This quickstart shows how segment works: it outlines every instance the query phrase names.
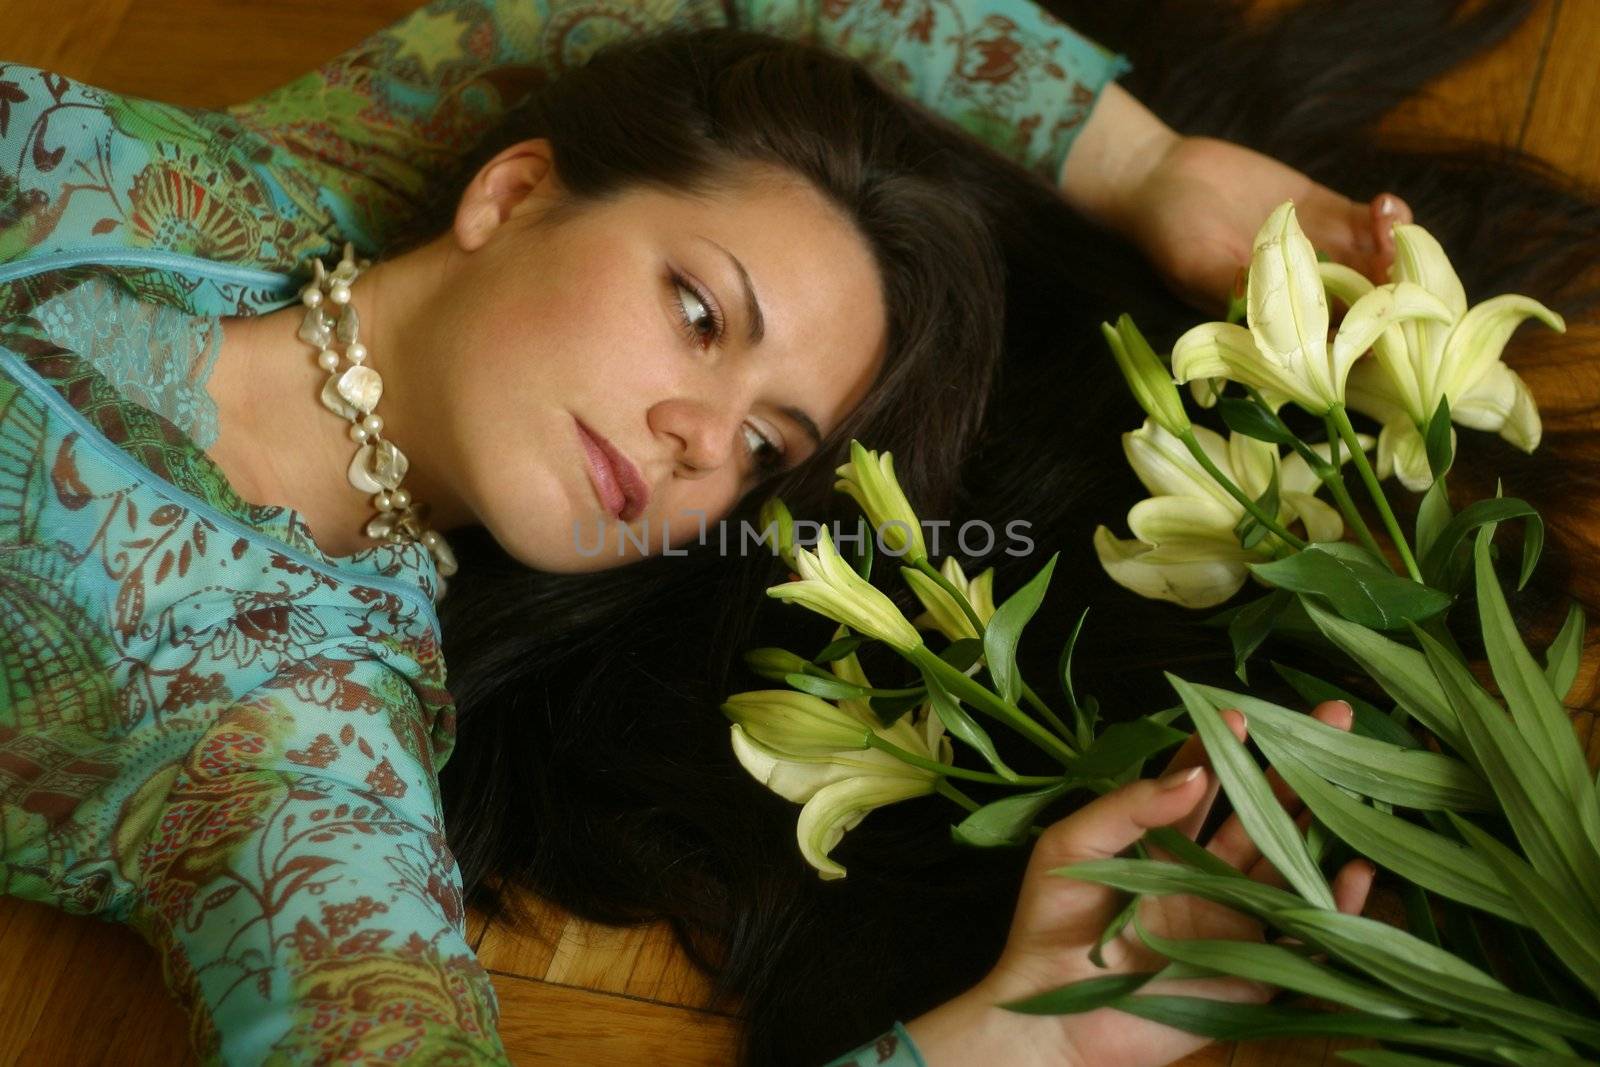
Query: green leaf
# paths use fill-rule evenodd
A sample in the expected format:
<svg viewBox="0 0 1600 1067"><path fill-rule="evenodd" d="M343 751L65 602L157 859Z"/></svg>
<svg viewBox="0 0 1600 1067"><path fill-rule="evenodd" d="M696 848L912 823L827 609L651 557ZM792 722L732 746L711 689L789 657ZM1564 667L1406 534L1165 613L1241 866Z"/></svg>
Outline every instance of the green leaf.
<svg viewBox="0 0 1600 1067"><path fill-rule="evenodd" d="M1252 941L1197 939L1169 939L1152 934L1134 919L1138 934L1151 949L1172 960L1342 1004L1355 1009L1393 1018L1414 1018L1420 1013L1417 1007L1383 989L1339 973L1284 946Z"/></svg>
<svg viewBox="0 0 1600 1067"><path fill-rule="evenodd" d="M1415 530L1415 555L1420 558L1426 558L1447 526L1452 516L1445 477L1438 477L1423 497L1417 514Z"/></svg>
<svg viewBox="0 0 1600 1067"><path fill-rule="evenodd" d="M1456 829L1504 887L1519 903L1528 923L1534 927L1546 944L1592 993L1600 997L1600 923L1562 899L1555 886L1541 876L1521 857L1473 824L1452 814L1449 818Z"/></svg>
<svg viewBox="0 0 1600 1067"><path fill-rule="evenodd" d="M1120 935L1137 912L1141 898L1134 894L1102 931L1088 954L1089 961L1097 967L1104 968L1108 965L1103 957L1103 951L1106 945Z"/></svg>
<svg viewBox="0 0 1600 1067"><path fill-rule="evenodd" d="M875 715L884 726L891 726L906 713L920 705L926 697L925 692L903 696L872 696L868 702Z"/></svg>
<svg viewBox="0 0 1600 1067"><path fill-rule="evenodd" d="M1348 655L1410 715L1463 756L1471 756L1472 750L1464 736L1455 710L1447 699L1444 690L1433 677L1426 658L1422 653L1338 617L1312 604L1307 604L1306 608L1314 623L1333 644Z"/></svg>
<svg viewBox="0 0 1600 1067"><path fill-rule="evenodd" d="M1437 589L1453 590L1459 582L1451 573L1454 568L1453 561L1468 535L1481 526L1519 518L1526 518L1522 567L1518 588L1524 587L1540 556L1544 539L1544 522L1533 506L1514 498L1491 498L1474 502L1450 519L1427 554L1420 559L1419 564L1424 580Z"/></svg>
<svg viewBox="0 0 1600 1067"><path fill-rule="evenodd" d="M826 664L843 658L856 651L868 639L858 634L847 634L828 644L813 657L813 662L819 664Z"/></svg>
<svg viewBox="0 0 1600 1067"><path fill-rule="evenodd" d="M864 519L858 518L858 534L861 547L855 556L854 565L856 571L861 578L870 581L871 571L874 560L874 533L868 526Z"/></svg>
<svg viewBox="0 0 1600 1067"><path fill-rule="evenodd" d="M924 675L932 709L951 736L958 738L982 755L995 772L1008 779L1019 777L1001 760L989 735L960 705L960 704L930 672Z"/></svg>
<svg viewBox="0 0 1600 1067"><path fill-rule="evenodd" d="M1447 897L1516 922L1527 922L1514 900L1505 892L1499 879L1474 861L1471 849L1455 841L1399 817L1376 810L1353 799L1325 781L1299 758L1300 747L1256 728L1257 720L1252 716L1252 735L1277 771L1326 828L1359 853L1412 882Z"/></svg>
<svg viewBox="0 0 1600 1067"><path fill-rule="evenodd" d="M1089 732L1084 711L1076 695L1072 675L1072 658L1089 610L1086 606L1080 614L1066 643L1058 662L1058 676L1060 685L1075 719L1080 747L1089 744Z"/></svg>
<svg viewBox="0 0 1600 1067"><path fill-rule="evenodd" d="M1170 826L1149 829L1142 840L1163 849L1172 855L1175 860L1210 874L1228 877L1245 878L1246 874Z"/></svg>
<svg viewBox="0 0 1600 1067"><path fill-rule="evenodd" d="M1246 749L1222 720L1221 713L1198 689L1169 672L1165 675L1182 699L1202 739L1213 768L1251 840L1294 888L1316 905L1333 909L1335 904L1325 879L1312 859L1292 819L1272 793L1270 785Z"/></svg>
<svg viewBox="0 0 1600 1067"><path fill-rule="evenodd" d="M1558 1041L1547 1045L1538 1031L1546 1029L1585 1040L1600 1039L1600 1023L1514 992L1484 972L1444 950L1379 921L1332 911L1305 908L1276 917L1286 930L1318 946L1343 963L1363 971L1400 994L1462 1016L1495 1026L1541 1045L1567 1051Z"/></svg>
<svg viewBox="0 0 1600 1067"><path fill-rule="evenodd" d="M1277 589L1243 607L1232 619L1227 630L1234 651L1235 673L1241 682L1247 683L1246 661L1270 634L1276 621L1294 601L1294 595L1287 590Z"/></svg>
<svg viewBox="0 0 1600 1067"><path fill-rule="evenodd" d="M1431 472L1436 482L1444 477L1453 462L1451 418L1448 397L1442 395L1439 404L1429 421L1424 434L1426 455Z"/></svg>
<svg viewBox="0 0 1600 1067"><path fill-rule="evenodd" d="M1428 619L1450 606L1450 596L1394 574L1383 568L1337 556L1319 543L1286 558L1268 563L1248 565L1257 576L1277 587L1323 598L1345 619L1373 629L1388 630L1403 628L1407 623Z"/></svg>
<svg viewBox="0 0 1600 1067"><path fill-rule="evenodd" d="M1419 630L1418 636L1431 669L1460 712L1460 722L1485 777L1494 790L1522 848L1535 869L1576 906L1585 907L1594 918L1593 888L1600 885L1600 861L1574 815L1571 794L1560 790L1511 721L1462 665L1433 637Z"/></svg>
<svg viewBox="0 0 1600 1067"><path fill-rule="evenodd" d="M862 699L869 695L868 689L836 677L831 677L799 672L793 672L784 676L784 680L791 686L800 691L829 700L844 699Z"/></svg>
<svg viewBox="0 0 1600 1067"><path fill-rule="evenodd" d="M1570 694L1576 679L1582 656L1586 618L1581 606L1573 604L1563 625L1546 653L1546 677L1553 691L1563 702Z"/></svg>
<svg viewBox="0 0 1600 1067"><path fill-rule="evenodd" d="M1116 777L1133 765L1186 740L1188 734L1147 718L1110 725L1069 767L1070 772L1085 779Z"/></svg>
<svg viewBox="0 0 1600 1067"><path fill-rule="evenodd" d="M983 643L979 638L969 637L954 641L939 654L941 659L963 673L983 656Z"/></svg>
<svg viewBox="0 0 1600 1067"><path fill-rule="evenodd" d="M1442 1060L1381 1049L1362 1049L1339 1050L1335 1053L1339 1058L1363 1067L1450 1067L1451 1061Z"/></svg>
<svg viewBox="0 0 1600 1067"><path fill-rule="evenodd" d="M1010 1011L1025 1014L1073 1014L1094 1010L1137 989L1154 977L1154 972L1144 973L1137 972L1088 979L1068 984L1023 1000L1002 1003L998 1006Z"/></svg>
<svg viewBox="0 0 1600 1067"><path fill-rule="evenodd" d="M1054 554L1038 574L997 608L987 625L983 637L985 656L998 693L1008 703L1015 703L1021 691L1022 680L1015 661L1017 647L1024 629L1038 608L1048 587L1059 552Z"/></svg>
<svg viewBox="0 0 1600 1067"><path fill-rule="evenodd" d="M1491 811L1499 809L1492 790L1472 769L1457 759L1416 747L1404 747L1337 729L1310 716L1243 694L1201 685L1197 687L1214 706L1236 708L1246 715L1252 735L1266 752L1269 740L1278 749L1287 748L1309 771L1339 786L1391 804L1424 810Z"/></svg>
<svg viewBox="0 0 1600 1067"><path fill-rule="evenodd" d="M1123 996L1102 1005L1214 1040L1237 1041L1287 1037L1350 1037L1374 1039L1451 1051L1500 1062L1499 1051L1514 1043L1499 1035L1396 1019L1355 1011L1335 1012L1227 1002L1209 998L1160 995Z"/></svg>
<svg viewBox="0 0 1600 1067"><path fill-rule="evenodd" d="M1600 806L1584 755L1562 702L1520 637L1493 568L1489 550L1496 526L1488 523L1480 529L1474 549L1476 586L1482 635L1493 674L1518 727L1541 766L1550 774L1556 786L1569 795L1579 824L1587 834L1592 852L1600 856Z"/></svg>
<svg viewBox="0 0 1600 1067"><path fill-rule="evenodd" d="M1241 517L1234 528L1234 533L1242 547L1248 549L1256 547L1266 536L1269 531L1248 510ZM1260 513L1269 516L1276 516L1280 510L1280 487L1278 467L1274 464L1268 486L1253 502Z"/></svg>
<svg viewBox="0 0 1600 1067"><path fill-rule="evenodd" d="M1278 415L1265 406L1248 399L1236 397L1222 397L1217 404L1217 409L1223 421L1230 430L1245 436L1277 445L1292 446L1295 436Z"/></svg>
<svg viewBox="0 0 1600 1067"><path fill-rule="evenodd" d="M1354 714L1353 733L1409 748L1418 748L1422 745L1411 733L1375 706L1332 684L1306 673L1273 661L1272 668L1311 707L1329 700L1342 700L1350 706Z"/></svg>
<svg viewBox="0 0 1600 1067"><path fill-rule="evenodd" d="M1040 790L1008 796L982 806L951 828L952 840L957 843L977 847L1011 846L1025 843L1033 819L1052 801L1066 792L1071 783L1064 781Z"/></svg>

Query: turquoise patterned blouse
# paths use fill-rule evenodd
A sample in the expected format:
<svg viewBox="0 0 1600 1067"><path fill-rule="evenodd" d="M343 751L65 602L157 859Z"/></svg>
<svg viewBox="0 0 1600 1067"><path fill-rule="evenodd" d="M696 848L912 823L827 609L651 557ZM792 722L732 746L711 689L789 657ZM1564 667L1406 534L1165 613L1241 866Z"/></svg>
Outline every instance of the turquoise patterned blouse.
<svg viewBox="0 0 1600 1067"><path fill-rule="evenodd" d="M453 747L454 721L432 601L437 572L419 547L379 545L345 558L324 555L294 511L242 501L204 451L217 439L217 409L205 390L225 317L265 313L295 300L310 256L332 257L346 238L369 256L416 211L428 182L534 88L609 40L672 26L735 25L819 41L863 60L890 83L1052 181L1102 87L1128 64L1022 0L606 0L437 0L307 75L252 102L214 112L122 96L38 69L0 63L0 891L134 926L160 954L168 986L190 1014L193 1045L205 1062L289 1064L343 1062L505 1063L492 984L465 939L460 877L444 837L436 774ZM899 1026L835 1063L920 1063L916 1048Z"/></svg>

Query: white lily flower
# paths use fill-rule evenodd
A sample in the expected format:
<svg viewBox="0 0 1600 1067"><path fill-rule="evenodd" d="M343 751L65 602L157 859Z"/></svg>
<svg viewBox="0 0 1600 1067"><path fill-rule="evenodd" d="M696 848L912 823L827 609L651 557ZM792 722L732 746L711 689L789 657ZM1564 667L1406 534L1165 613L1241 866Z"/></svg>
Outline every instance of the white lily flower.
<svg viewBox="0 0 1600 1067"><path fill-rule="evenodd" d="M1131 508L1127 520L1134 539L1117 539L1106 526L1097 527L1093 541L1102 566L1116 582L1140 594L1194 608L1209 608L1235 595L1249 575L1248 564L1270 560L1278 539L1270 534L1247 550L1233 531L1245 513L1243 506L1216 483L1180 440L1149 419L1139 430L1123 435L1124 450L1132 468L1152 495ZM1314 495L1322 483L1298 453L1281 458L1276 446L1236 433L1226 439L1208 428L1196 426L1192 432L1212 462L1254 501L1266 491L1276 470L1279 482L1279 511L1275 517L1282 526L1301 521L1308 542L1338 541L1344 532L1340 512Z"/></svg>
<svg viewBox="0 0 1600 1067"><path fill-rule="evenodd" d="M1374 345L1374 359L1359 361L1350 373L1347 396L1349 406L1381 422L1375 470L1381 478L1394 473L1409 490L1424 491L1433 483L1423 435L1442 398L1448 398L1452 421L1471 428L1495 432L1520 449L1531 453L1541 441L1542 426L1537 407L1524 381L1500 359L1515 328L1531 317L1560 332L1566 331L1563 318L1537 301L1515 294L1496 296L1469 309L1463 285L1436 239L1421 226L1395 226L1396 256L1390 277L1427 289L1450 310L1448 320L1406 323L1386 331ZM1331 293L1342 299L1359 301L1372 286L1365 279L1324 272Z"/></svg>
<svg viewBox="0 0 1600 1067"><path fill-rule="evenodd" d="M847 871L829 856L844 835L876 807L932 793L939 777L932 771L913 766L880 749L849 748L800 756L775 750L761 742L737 722L730 728L735 756L751 775L781 797L803 805L796 830L801 853L824 880L844 877ZM940 721L926 703L885 728L863 700L840 701L836 712L899 747L931 761L951 764L954 751ZM870 686L853 653L833 663L834 674L847 681Z"/></svg>
<svg viewBox="0 0 1600 1067"><path fill-rule="evenodd" d="M1175 344L1172 356L1174 378L1179 382L1223 378L1254 387L1293 401L1319 416L1344 400L1346 379L1353 364L1390 326L1419 319L1449 320L1450 312L1445 303L1421 286L1404 280L1371 289L1349 309L1331 346L1328 342L1329 309L1314 250L1298 224L1291 200L1275 209L1256 236L1247 282L1247 327L1223 322L1206 323L1187 331Z"/></svg>
<svg viewBox="0 0 1600 1067"><path fill-rule="evenodd" d="M927 610L911 621L920 629L936 629L951 641L979 637L966 614L944 589L922 572L908 569L903 572L907 582ZM957 589L963 592L981 621L986 625L994 613L993 589L994 569L990 567L969 581L955 557L946 557L940 568L941 574Z"/></svg>
<svg viewBox="0 0 1600 1067"><path fill-rule="evenodd" d="M923 644L920 635L886 594L861 577L838 553L825 526L820 533L815 553L795 547L793 564L801 579L769 587L766 591L769 596L799 603L864 635L882 640L901 651L909 651Z"/></svg>

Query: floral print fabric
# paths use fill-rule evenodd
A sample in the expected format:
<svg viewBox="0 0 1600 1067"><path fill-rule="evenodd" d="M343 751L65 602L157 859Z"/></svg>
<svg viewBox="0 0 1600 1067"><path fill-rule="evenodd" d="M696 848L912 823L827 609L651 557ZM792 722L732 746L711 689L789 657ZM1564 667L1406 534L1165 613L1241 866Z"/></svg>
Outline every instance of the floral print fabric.
<svg viewBox="0 0 1600 1067"><path fill-rule="evenodd" d="M438 575L417 546L377 546L347 558L325 557L295 512L242 501L203 452L216 436L216 410L205 390L224 316L259 314L293 301L309 256L330 256L346 238L371 255L414 214L430 184L531 90L610 40L674 26L736 25L819 41L861 59L897 88L1052 180L1102 86L1127 64L1021 0L476 0L438 0L283 89L224 111L189 109L122 96L37 69L0 64L0 790L0 891L134 925L160 953L169 986L191 1014L194 1046L206 1061L237 1063L503 1063L493 990L464 937L459 875L443 836L436 777L455 740L431 596ZM901 1029L851 1055L915 1053Z"/></svg>

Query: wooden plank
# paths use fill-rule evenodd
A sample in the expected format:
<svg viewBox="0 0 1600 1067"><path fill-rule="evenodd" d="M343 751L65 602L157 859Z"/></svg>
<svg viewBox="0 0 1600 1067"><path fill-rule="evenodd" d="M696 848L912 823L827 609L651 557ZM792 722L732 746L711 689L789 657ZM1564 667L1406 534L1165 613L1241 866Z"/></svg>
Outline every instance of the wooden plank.
<svg viewBox="0 0 1600 1067"><path fill-rule="evenodd" d="M1527 125L1523 147L1567 173L1600 187L1600 7L1591 0L1563 0L1559 7L1542 76Z"/></svg>
<svg viewBox="0 0 1600 1067"><path fill-rule="evenodd" d="M0 63L16 62L48 70L91 83L96 69L114 40L118 30L134 4L134 0L77 0L70 18L61 17L60 8L33 0L0 0L0 24L5 30L0 37Z"/></svg>
<svg viewBox="0 0 1600 1067"><path fill-rule="evenodd" d="M513 1061L519 1065L584 1063L587 1067L633 1067L647 1059L653 1067L723 1067L736 1061L737 1033L735 1022L725 1017L611 994L507 976L496 976L495 985L501 1007L500 1034Z"/></svg>
<svg viewBox="0 0 1600 1067"><path fill-rule="evenodd" d="M1387 115L1380 129L1396 135L1442 135L1502 145L1516 145L1520 140L1523 122L1533 93L1541 54L1560 0L1541 0L1537 8L1508 38L1495 48L1445 73Z"/></svg>

